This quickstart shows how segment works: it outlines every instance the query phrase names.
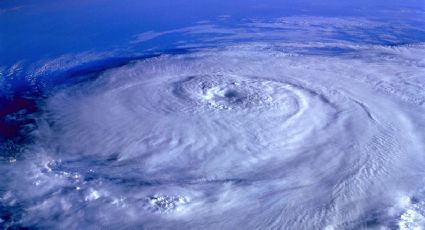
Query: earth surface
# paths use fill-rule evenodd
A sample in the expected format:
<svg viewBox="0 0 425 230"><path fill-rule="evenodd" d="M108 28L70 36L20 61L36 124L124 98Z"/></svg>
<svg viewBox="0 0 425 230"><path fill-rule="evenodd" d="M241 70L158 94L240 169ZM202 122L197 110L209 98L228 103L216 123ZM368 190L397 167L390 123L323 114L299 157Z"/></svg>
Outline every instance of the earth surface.
<svg viewBox="0 0 425 230"><path fill-rule="evenodd" d="M275 0L255 1L184 0L180 1L100 1L30 1L0 1L0 175L0 226L4 229L409 229L424 229L425 222L425 1L279 1Z"/></svg>

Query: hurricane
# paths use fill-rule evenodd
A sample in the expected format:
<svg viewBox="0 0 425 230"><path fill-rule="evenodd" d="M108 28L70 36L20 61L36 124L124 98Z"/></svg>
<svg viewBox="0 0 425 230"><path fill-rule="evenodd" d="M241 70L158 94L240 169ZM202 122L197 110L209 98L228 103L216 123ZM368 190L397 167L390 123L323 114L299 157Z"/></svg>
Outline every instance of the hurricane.
<svg viewBox="0 0 425 230"><path fill-rule="evenodd" d="M3 118L19 123L19 139L4 141L1 147L0 224L7 229L23 228L36 229L394 229L421 229L425 224L425 191L424 187L425 141L425 45L423 40L391 44L370 42L379 36L368 31L378 30L389 31L396 26L368 19L294 16L269 20L257 19L242 22L235 27L207 22L192 26L159 33L147 32L135 36L130 44L137 44L166 36L195 36L191 42L179 44L179 51L154 53L150 55L131 55L122 51L119 59L108 59L113 53L72 55L3 69L3 77L24 74L32 90L31 107L20 108ZM424 28L411 28L386 33L381 39L392 41L414 31L423 39ZM12 92L14 88L2 81L4 92Z"/></svg>

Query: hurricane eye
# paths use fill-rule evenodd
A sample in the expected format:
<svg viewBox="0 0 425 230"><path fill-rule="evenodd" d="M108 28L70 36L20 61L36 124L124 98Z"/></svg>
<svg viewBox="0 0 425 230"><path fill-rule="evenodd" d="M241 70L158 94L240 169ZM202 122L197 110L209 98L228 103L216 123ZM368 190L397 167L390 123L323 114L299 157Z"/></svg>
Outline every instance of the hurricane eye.
<svg viewBox="0 0 425 230"><path fill-rule="evenodd" d="M235 99L240 98L241 95L235 90L227 90L224 94L224 95L226 98Z"/></svg>
<svg viewBox="0 0 425 230"><path fill-rule="evenodd" d="M226 75L208 75L206 76L190 77L179 81L171 85L174 98L179 99L172 106L177 108L180 105L188 108L183 109L179 108L178 110L187 111L192 111L195 113L201 113L213 110L222 112L231 110L234 113L243 113L248 111L262 113L266 113L273 108L282 113L283 118L299 110L298 96L292 92L286 83L272 80L252 78L244 76Z"/></svg>

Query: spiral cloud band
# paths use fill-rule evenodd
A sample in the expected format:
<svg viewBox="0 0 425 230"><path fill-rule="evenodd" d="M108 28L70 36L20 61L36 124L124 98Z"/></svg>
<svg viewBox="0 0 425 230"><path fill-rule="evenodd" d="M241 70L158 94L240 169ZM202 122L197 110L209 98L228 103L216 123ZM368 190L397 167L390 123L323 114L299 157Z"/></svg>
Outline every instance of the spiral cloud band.
<svg viewBox="0 0 425 230"><path fill-rule="evenodd" d="M425 198L423 190L424 136L424 93L400 79L400 75L408 76L411 82L420 80L424 75L423 45L389 47L343 43L281 44L248 43L176 55L165 55L138 61L105 72L96 80L61 89L44 101L37 124L28 160L17 162L11 172L20 191L1 198L13 206L13 200L19 199L25 202L26 210L22 217L22 223L31 224L54 215L65 228L94 227L129 227L200 229L239 229L244 226L261 229L268 228L308 229L409 228L425 225ZM349 50L338 56L309 54L312 50L337 48ZM44 221L42 227L56 226L54 222Z"/></svg>

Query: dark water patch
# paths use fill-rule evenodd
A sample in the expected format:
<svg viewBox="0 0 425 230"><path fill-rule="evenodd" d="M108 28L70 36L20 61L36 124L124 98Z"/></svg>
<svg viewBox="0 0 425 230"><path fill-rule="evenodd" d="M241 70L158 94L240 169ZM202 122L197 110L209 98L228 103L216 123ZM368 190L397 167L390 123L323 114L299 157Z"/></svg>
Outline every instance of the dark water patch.
<svg viewBox="0 0 425 230"><path fill-rule="evenodd" d="M31 124L35 124L31 115L39 110L39 102L46 98L53 93L62 88L95 80L104 72L108 70L121 67L129 64L132 62L161 56L162 55L175 55L190 52L188 49L172 49L161 52L157 52L148 54L129 57L112 57L81 64L64 70L59 70L49 73L39 75L35 77L35 82L28 82L25 78L25 74L19 73L19 75L11 77L10 80L6 80L3 84L8 84L13 86L9 91L0 93L0 149L2 144L8 141L16 142L21 144L26 142L25 137L30 131L23 128L29 128Z"/></svg>

